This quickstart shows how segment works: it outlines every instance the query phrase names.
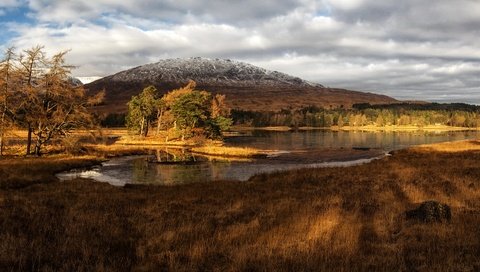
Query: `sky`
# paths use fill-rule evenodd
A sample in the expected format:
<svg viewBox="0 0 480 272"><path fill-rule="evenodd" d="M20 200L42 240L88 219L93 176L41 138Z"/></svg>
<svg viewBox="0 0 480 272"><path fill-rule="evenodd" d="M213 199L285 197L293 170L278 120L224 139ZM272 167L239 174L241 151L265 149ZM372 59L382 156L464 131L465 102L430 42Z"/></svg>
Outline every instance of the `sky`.
<svg viewBox="0 0 480 272"><path fill-rule="evenodd" d="M480 105L480 0L474 0L282 0L121 0L0 0L0 51L13 46L19 51L41 44L50 55L65 50L71 50L67 56L68 63L79 67L72 74L79 77L106 76L130 68L168 58L202 57L234 59L296 76L328 86L384 94L403 100L420 100L436 102L462 102Z"/></svg>

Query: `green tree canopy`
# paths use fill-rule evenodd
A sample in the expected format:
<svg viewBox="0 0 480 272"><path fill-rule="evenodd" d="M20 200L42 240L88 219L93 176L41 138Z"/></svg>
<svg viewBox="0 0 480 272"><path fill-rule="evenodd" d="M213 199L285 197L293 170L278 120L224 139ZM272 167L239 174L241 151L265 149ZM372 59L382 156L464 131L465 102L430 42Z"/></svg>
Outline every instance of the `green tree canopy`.
<svg viewBox="0 0 480 272"><path fill-rule="evenodd" d="M126 125L130 130L140 134L140 135L147 136L150 124L155 119L159 103L158 94L157 89L153 86L148 86L137 96L133 96L132 98L128 103L128 114L126 118Z"/></svg>
<svg viewBox="0 0 480 272"><path fill-rule="evenodd" d="M156 89L152 86L146 88L137 96L133 96L131 100L128 104L129 109L127 117L127 127L131 130L144 136L147 136L149 126L156 121L157 125L157 135L161 127L180 132L183 139L193 135L193 130L197 133L201 133L210 138L216 138L221 137L221 132L228 129L232 123L229 117L230 111L225 105L225 95L220 95L212 96L209 92L205 91L195 90L196 84L191 80L185 87L171 91L166 94L161 98L157 98Z"/></svg>

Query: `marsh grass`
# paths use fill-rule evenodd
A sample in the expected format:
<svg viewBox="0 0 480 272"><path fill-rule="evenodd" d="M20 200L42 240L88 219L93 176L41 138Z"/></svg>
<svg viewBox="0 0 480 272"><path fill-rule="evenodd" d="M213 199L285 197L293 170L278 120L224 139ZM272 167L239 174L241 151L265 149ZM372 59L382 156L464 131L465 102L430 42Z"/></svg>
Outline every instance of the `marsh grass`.
<svg viewBox="0 0 480 272"><path fill-rule="evenodd" d="M247 182L224 181L176 186L129 186L121 188L81 179L66 182L40 183L50 174L66 166L64 158L45 161L34 158L17 161L0 160L0 171L3 184L0 188L0 271L93 271L353 271L480 271L480 151L444 152L433 151L430 147L399 151L392 156L363 165L345 168L302 169L254 176ZM450 224L425 224L406 220L405 212L427 200L435 200L451 205L453 218ZM38 180L26 186L11 186L23 180ZM69 164L82 163L71 158Z"/></svg>
<svg viewBox="0 0 480 272"><path fill-rule="evenodd" d="M209 155L214 155L228 157L257 157L266 156L268 152L272 152L271 151L255 149L256 148L238 147L230 147L210 144L209 145L205 145L197 147L192 147L190 150L195 153Z"/></svg>
<svg viewBox="0 0 480 272"><path fill-rule="evenodd" d="M423 145L413 148L421 151L425 151L448 152L455 152L476 151L480 151L480 141L478 140L460 140L462 141L446 142L440 143L427 145Z"/></svg>
<svg viewBox="0 0 480 272"><path fill-rule="evenodd" d="M41 158L31 157L26 158L22 157L8 158L4 158L0 160L0 189L6 189L21 188L29 186L33 184L42 183L46 183L58 181L53 174L75 168L90 167L103 161L103 159L93 156L80 156L76 157L64 155L58 155L56 156L50 156Z"/></svg>

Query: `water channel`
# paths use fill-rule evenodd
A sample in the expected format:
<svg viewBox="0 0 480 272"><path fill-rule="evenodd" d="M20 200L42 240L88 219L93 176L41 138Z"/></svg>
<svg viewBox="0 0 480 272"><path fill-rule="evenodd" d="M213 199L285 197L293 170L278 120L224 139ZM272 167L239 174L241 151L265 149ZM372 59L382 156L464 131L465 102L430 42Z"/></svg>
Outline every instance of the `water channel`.
<svg viewBox="0 0 480 272"><path fill-rule="evenodd" d="M190 153L184 150L161 148L157 150L152 150L151 154L113 158L99 166L89 169L78 169L56 175L62 180L66 180L78 177L90 178L102 182L107 182L121 187L127 183L142 184L172 185L196 182L208 182L216 180L236 180L245 181L255 174L307 167L320 167L347 166L369 162L373 159L380 158L390 151L404 148L415 145L477 138L477 131L433 132L374 132L352 131L314 130L310 131L283 132L261 131L251 131L237 137L226 138L225 146L248 147L263 149L274 150L267 158L248 160L243 160L214 159ZM173 163L179 158L188 162L180 163Z"/></svg>

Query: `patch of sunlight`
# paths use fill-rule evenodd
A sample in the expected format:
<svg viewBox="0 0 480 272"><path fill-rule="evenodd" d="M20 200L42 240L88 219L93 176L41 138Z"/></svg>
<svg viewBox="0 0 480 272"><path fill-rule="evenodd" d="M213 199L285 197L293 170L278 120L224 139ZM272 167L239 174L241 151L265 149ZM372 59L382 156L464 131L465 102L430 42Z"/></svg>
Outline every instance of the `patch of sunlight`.
<svg viewBox="0 0 480 272"><path fill-rule="evenodd" d="M217 239L221 241L233 241L237 240L241 241L242 239L243 238L251 236L253 232L257 231L258 230L260 226L260 222L258 218L256 218L246 223L236 223L231 225L227 227L225 231L219 232L217 235Z"/></svg>
<svg viewBox="0 0 480 272"><path fill-rule="evenodd" d="M324 214L314 219L310 224L309 229L306 235L306 240L309 241L319 242L330 241L332 237L334 231L341 219L341 214L339 209L331 209Z"/></svg>
<svg viewBox="0 0 480 272"><path fill-rule="evenodd" d="M418 151L431 152L431 151L446 152L458 152L469 151L480 150L480 141L478 140L460 140L462 141L458 141L439 143L433 144L421 145L415 148L414 149Z"/></svg>
<svg viewBox="0 0 480 272"><path fill-rule="evenodd" d="M330 248L332 252L336 252L345 255L353 255L357 252L359 244L359 240L361 231L363 224L359 221L359 217L355 214L345 214L341 216L342 219L337 226L334 231L332 238L330 242Z"/></svg>

